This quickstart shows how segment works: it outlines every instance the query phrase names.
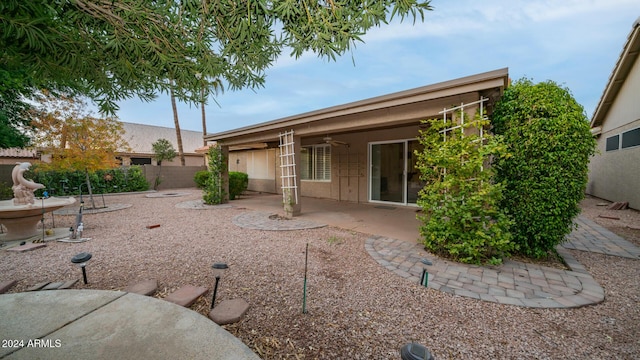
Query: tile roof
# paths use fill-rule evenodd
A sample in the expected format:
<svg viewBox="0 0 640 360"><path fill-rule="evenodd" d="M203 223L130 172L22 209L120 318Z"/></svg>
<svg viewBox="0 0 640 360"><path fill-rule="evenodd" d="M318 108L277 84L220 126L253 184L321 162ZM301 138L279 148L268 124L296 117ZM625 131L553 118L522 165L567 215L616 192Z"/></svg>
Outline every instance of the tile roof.
<svg viewBox="0 0 640 360"><path fill-rule="evenodd" d="M151 144L162 138L169 140L177 151L178 147L176 137L176 133L174 128L163 127L159 126L122 122L125 133L124 138L129 144L132 153L149 154L153 153ZM196 153L196 149L203 146L203 132L187 130L181 130L181 134L184 153Z"/></svg>

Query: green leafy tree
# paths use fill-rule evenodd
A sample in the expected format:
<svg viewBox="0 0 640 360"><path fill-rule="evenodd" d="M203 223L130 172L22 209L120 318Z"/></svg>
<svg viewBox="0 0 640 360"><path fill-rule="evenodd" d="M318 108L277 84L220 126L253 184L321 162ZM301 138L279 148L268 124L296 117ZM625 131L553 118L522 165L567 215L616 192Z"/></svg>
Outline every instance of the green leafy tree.
<svg viewBox="0 0 640 360"><path fill-rule="evenodd" d="M33 137L34 143L39 147L43 149L43 153L51 155L51 163L44 163L40 165L43 170L75 170L84 172L88 191L93 207L95 207L90 179L90 175L99 170L110 169L118 166L115 153L119 150L128 150L130 145L123 139L124 130L121 123L114 118L95 118L86 109L86 104L79 99L43 92L39 98L39 104L33 112L33 125L35 129Z"/></svg>
<svg viewBox="0 0 640 360"><path fill-rule="evenodd" d="M492 119L495 133L503 136L511 156L498 159L495 163L497 181L504 182L506 186L501 206L508 211L515 222L511 231L523 254L534 257L544 257L565 239L566 235L571 232L573 219L580 213L579 202L583 199L588 175L588 163L595 150L595 140L590 132L589 122L581 105L576 102L569 90L551 81L534 84L531 80L522 79L509 86L496 106Z"/></svg>
<svg viewBox="0 0 640 360"><path fill-rule="evenodd" d="M30 124L29 112L32 107L25 99L32 96L33 90L26 75L20 72L10 72L0 67L0 148L23 147L29 145L30 141L28 134L31 127Z"/></svg>
<svg viewBox="0 0 640 360"><path fill-rule="evenodd" d="M153 157L157 162L159 166L158 176L156 178L154 185L154 189L157 190L157 188L161 182L161 169L162 161L166 160L171 161L178 155L175 150L173 146L169 140L162 138L151 144L152 145Z"/></svg>
<svg viewBox="0 0 640 360"><path fill-rule="evenodd" d="M456 129L457 121L437 119L425 121L428 126L420 135L419 140L424 147L422 151L416 153L418 160L417 167L426 185L419 193L418 204L423 210L423 215L418 216L422 223L420 231L426 249L436 254L466 263L487 263L498 264L516 248L509 232L511 221L500 207L504 184L492 182L493 173L491 168L486 166L492 157L501 156L506 151L499 139L485 131L481 138L477 129L489 127L489 121L477 116L474 121L466 122Z"/></svg>
<svg viewBox="0 0 640 360"><path fill-rule="evenodd" d="M261 86L264 82L266 70L287 47L296 58L309 50L324 58L334 59L354 46L368 30L396 18L424 19L424 11L431 10L430 0L380 1L246 1L222 0L213 2L181 0L176 1L92 0L48 1L44 0L5 0L0 3L0 69L11 71L19 70L31 75L33 87L63 90L74 90L96 101L102 110L111 113L117 109L116 102L133 97L151 101L157 93L173 90L178 99L197 104L203 100L202 86L210 87L213 79L224 79L231 89Z"/></svg>

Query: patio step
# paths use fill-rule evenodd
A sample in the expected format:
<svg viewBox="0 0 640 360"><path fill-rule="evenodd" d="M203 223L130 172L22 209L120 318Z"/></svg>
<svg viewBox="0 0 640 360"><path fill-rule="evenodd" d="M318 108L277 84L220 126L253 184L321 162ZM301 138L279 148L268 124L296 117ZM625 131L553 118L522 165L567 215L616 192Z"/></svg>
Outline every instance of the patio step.
<svg viewBox="0 0 640 360"><path fill-rule="evenodd" d="M134 293L142 295L149 296L155 293L158 287L158 281L155 279L149 279L137 283L131 284L124 288L123 291L128 292Z"/></svg>
<svg viewBox="0 0 640 360"><path fill-rule="evenodd" d="M190 285L186 285L169 294L164 300L186 307L190 306L201 296L209 290L204 287L198 287Z"/></svg>
<svg viewBox="0 0 640 360"><path fill-rule="evenodd" d="M240 321L244 316L249 308L249 304L245 300L241 299L232 299L230 300L225 300L213 308L209 313L209 318L219 325L231 324Z"/></svg>
<svg viewBox="0 0 640 360"><path fill-rule="evenodd" d="M5 251L16 252L23 252L30 251L47 246L47 244L43 243L27 243L24 245L22 245L10 248Z"/></svg>
<svg viewBox="0 0 640 360"><path fill-rule="evenodd" d="M17 283L17 280L10 280L6 281L0 282L0 294L2 294L6 292Z"/></svg>

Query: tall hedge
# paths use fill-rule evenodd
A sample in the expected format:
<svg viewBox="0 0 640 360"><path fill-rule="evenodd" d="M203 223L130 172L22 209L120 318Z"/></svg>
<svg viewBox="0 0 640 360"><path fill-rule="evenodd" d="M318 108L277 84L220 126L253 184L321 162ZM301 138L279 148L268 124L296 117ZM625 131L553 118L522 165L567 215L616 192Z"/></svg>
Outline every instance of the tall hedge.
<svg viewBox="0 0 640 360"><path fill-rule="evenodd" d="M494 133L503 136L509 156L498 159L494 164L496 171L496 181L506 185L501 207L508 210L515 223L511 229L514 241L519 245L520 252L527 256L542 257L563 241L573 228L572 221L580 212L579 203L583 198L587 182L589 157L595 152L595 140L590 132L589 122L581 105L576 102L569 90L551 81L535 84L526 78L515 82L508 88L496 106L492 119Z"/></svg>
<svg viewBox="0 0 640 360"><path fill-rule="evenodd" d="M98 170L89 174L93 194L95 194L143 191L148 190L149 186L140 167L135 165L128 167L122 167L105 170ZM78 195L82 189L83 194L87 194L86 177L84 171L67 171L43 170L36 165L30 171L29 175L33 181L45 185L45 189L51 196L65 196ZM35 193L40 197L41 191Z"/></svg>

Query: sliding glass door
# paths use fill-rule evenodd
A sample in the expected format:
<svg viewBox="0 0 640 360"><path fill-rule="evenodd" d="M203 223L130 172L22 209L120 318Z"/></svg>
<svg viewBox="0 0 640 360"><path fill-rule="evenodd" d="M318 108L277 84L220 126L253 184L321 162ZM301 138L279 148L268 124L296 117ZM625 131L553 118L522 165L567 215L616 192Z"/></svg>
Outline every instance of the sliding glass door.
<svg viewBox="0 0 640 360"><path fill-rule="evenodd" d="M375 202L388 202L404 204L415 204L417 199L417 194L421 187L417 169L415 168L416 162L416 158L413 151L420 148L420 144L415 140L404 140L402 141L384 142L372 143L369 145L370 163L370 201Z"/></svg>

